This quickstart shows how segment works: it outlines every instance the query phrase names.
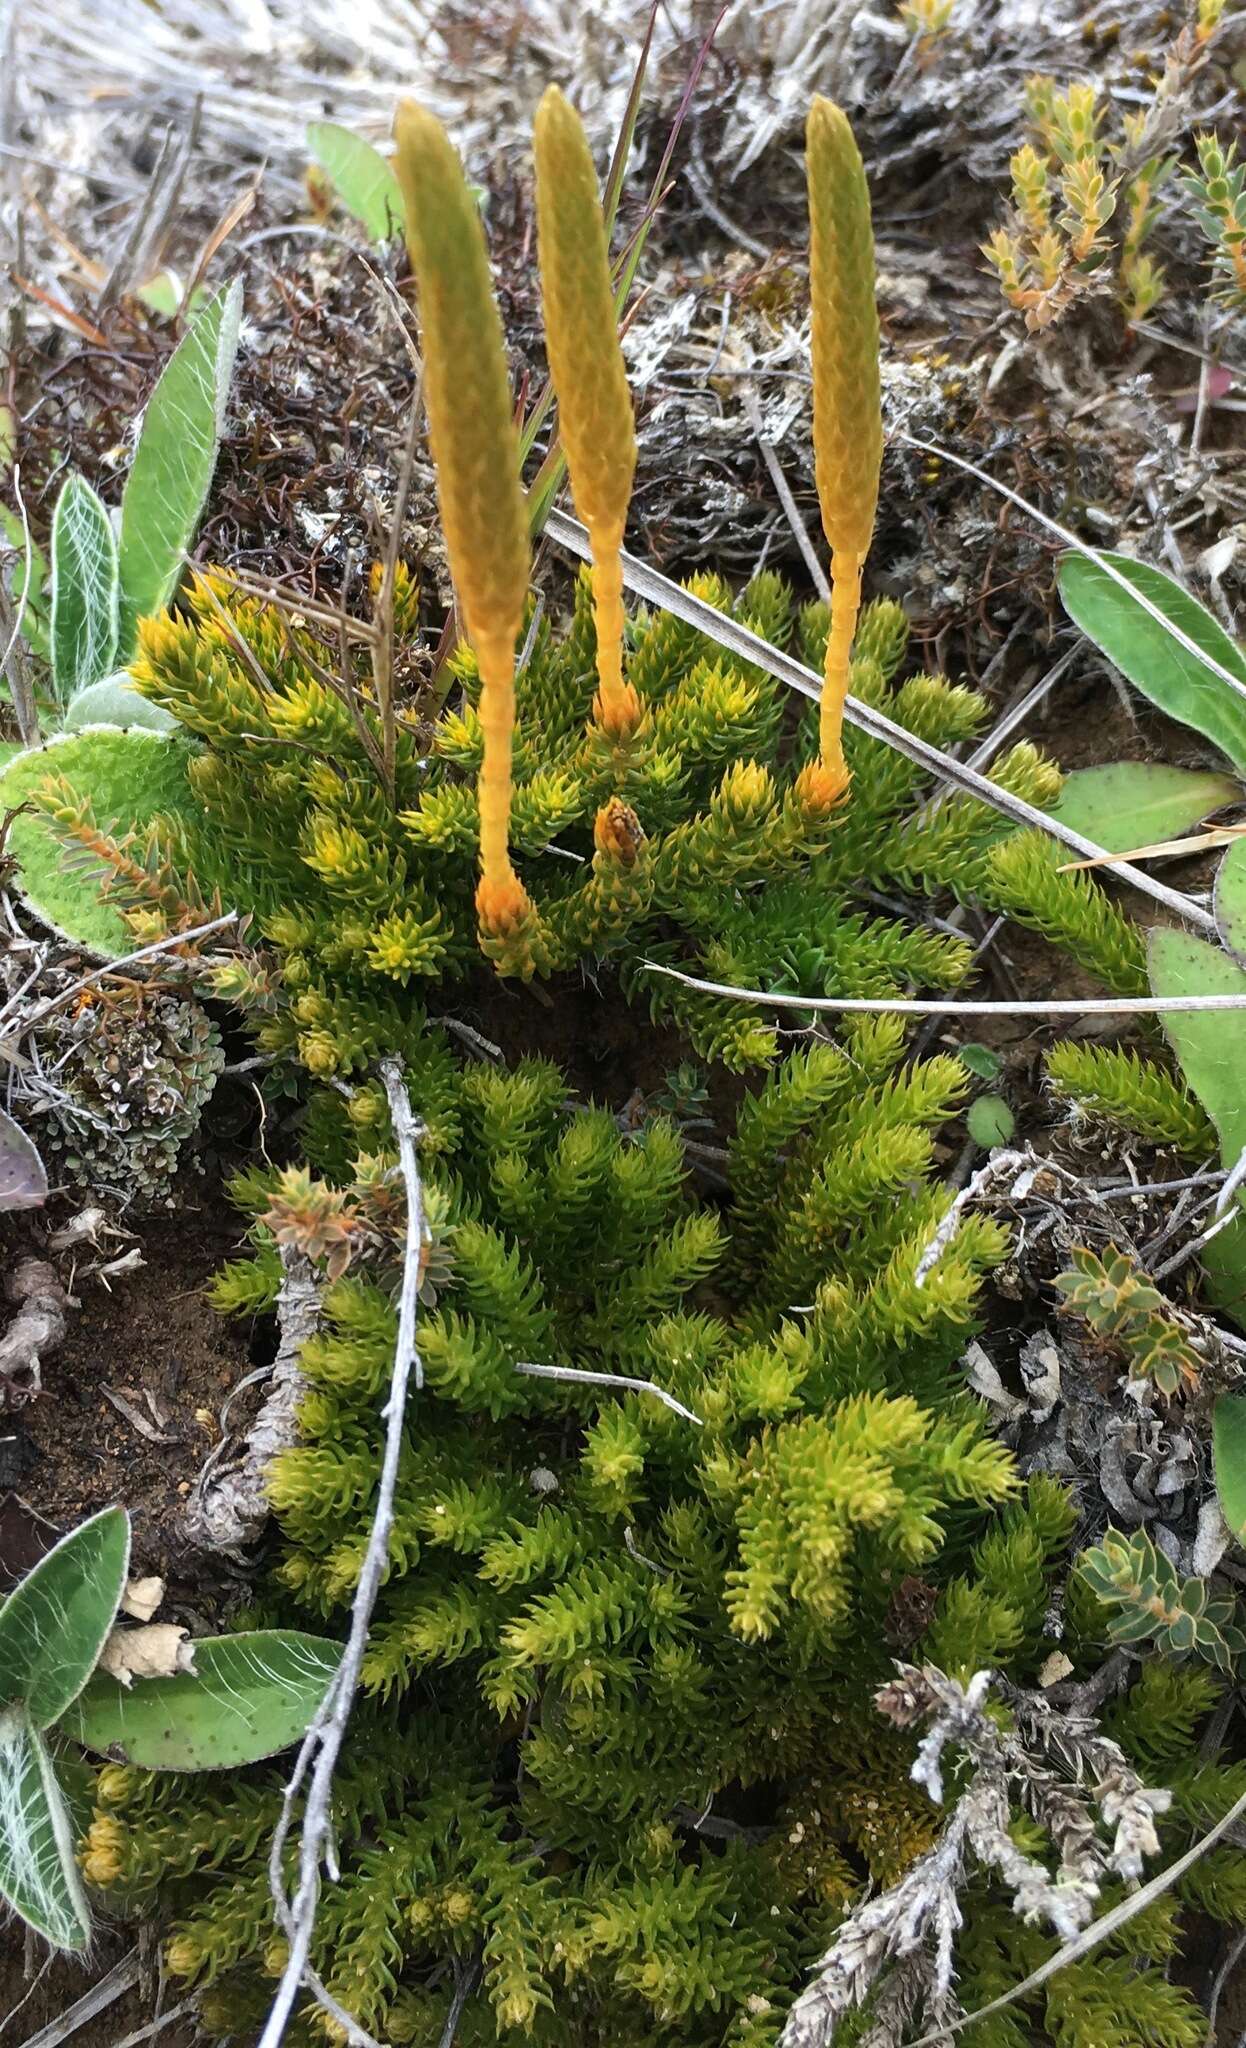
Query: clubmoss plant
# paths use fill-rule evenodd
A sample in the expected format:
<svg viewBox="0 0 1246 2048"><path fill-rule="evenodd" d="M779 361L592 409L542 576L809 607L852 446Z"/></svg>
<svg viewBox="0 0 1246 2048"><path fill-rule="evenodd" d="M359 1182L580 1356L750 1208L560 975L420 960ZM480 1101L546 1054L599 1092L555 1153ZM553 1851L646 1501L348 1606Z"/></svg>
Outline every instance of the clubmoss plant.
<svg viewBox="0 0 1246 2048"><path fill-rule="evenodd" d="M291 1258L313 1262L324 1318L302 1351L298 1431L268 1475L279 1554L266 1605L340 1628L359 1582L374 1512L407 1214L379 1057L399 1060L420 1119L427 1258L419 1277L422 1387L405 1408L391 1540L365 1661L356 1743L335 1785L335 1875L319 1897L312 1964L373 2038L438 2048L451 2012L463 2047L776 2048L802 1980L852 1905L903 1877L938 1838L941 1816L913 1776L912 1741L870 1704L898 1655L1033 1686L1051 1649L1052 1586L1074 1533L1073 1503L1048 1477L1023 1482L959 1363L1005 1232L972 1212L917 1278L951 1196L934 1178L936 1131L964 1104L969 1072L950 1057L908 1058L900 1018L868 1018L783 1060L773 1018L651 975L652 963L688 964L727 984L825 994L959 986L973 964L964 941L869 901L883 891L1011 903L1119 984L1136 972L1136 936L1092 879L1064 876L974 798L924 804L921 772L841 719L846 688L937 745L970 738L987 707L940 676L903 677L903 610L859 604L879 485L878 345L866 183L844 116L824 101L810 117L818 488L832 561L833 604L796 611L780 579L762 572L738 595L703 577L696 594L824 670L821 712L801 720L773 680L667 613L621 621L615 573L633 463L596 185L577 124L554 97L537 132L541 259L571 481L595 547L565 630L528 611L528 545L502 348L480 227L449 140L418 108L399 114L397 164L421 301L437 482L468 641L450 670L457 695L390 724L390 775L375 771L385 709L362 659L344 675L311 627L204 576L177 611L146 622L134 685L187 730L186 804L128 843L110 842L81 790L49 788L44 810L112 873L138 931L181 929L219 888L251 919L246 946L217 966L215 989L247 1010L264 1051L311 1074L297 1162L240 1176L250 1250L217 1277L215 1306L251 1316L277 1309ZM273 1922L267 1849L283 1798L277 1773L249 1778L234 1798L111 1763L99 1773L83 1868L123 1906L168 1914L167 1966L196 1989L210 2034L258 2023L286 1950ZM608 969L690 1048L759 1082L732 1095L713 1200L693 1190L688 1137L644 1098L587 1103L547 1059L457 1061L430 1011L479 986L481 956L519 977ZM1138 2008L1157 2048L1188 2048L1193 2003L1165 1980L1154 1934L1124 1943L1119 1976L1049 1995L1044 2038L1124 2048ZM972 2005L1048 1952L983 1878L966 1933L962 1989ZM1029 744L996 764L999 784L1036 804L1054 800L1060 776ZM1068 1637L1092 1664L1107 1625L1085 1581ZM1043 1856L1050 1846L1005 1794L995 1820ZM1184 1692L1183 1757L1209 1708ZM339 2037L307 2003L301 2041ZM1223 1904L1242 1896L1236 1863L1221 1878ZM1174 1834L1194 1828L1195 1789Z"/></svg>
<svg viewBox="0 0 1246 2048"><path fill-rule="evenodd" d="M208 577L193 584L184 612L144 622L133 687L207 745L187 766L190 812L109 851L84 791L50 789L43 800L62 831L108 861L146 936L225 890L282 957L280 981L258 969L221 987L256 995L267 1049L298 1054L320 1075L352 1070L382 1045L396 985L464 977L479 946L500 971L528 978L614 957L626 988L678 1023L701 1054L740 1068L772 1059L778 1041L768 1020L652 977L645 963L700 966L709 979L824 995L958 982L969 966L965 949L869 916L849 899L862 886L953 887L1036 923L1121 987L1138 979L1141 942L1094 882L1058 875L1039 834L1010 839L983 804L961 798L901 820L920 785L914 769L879 743L842 731L847 688L937 745L967 737L983 714L977 698L935 676L895 683L907 627L894 603L860 609L862 569L875 517L882 443L869 191L843 112L819 100L809 120L816 471L832 566L832 603L801 614L802 648L825 678L816 734L796 722L777 684L671 617L638 618L620 639L618 549L634 465L634 432L614 323L600 202L582 130L557 94L544 102L537 137L541 263L573 488L595 534L591 594L560 641L543 622L529 633L517 682L515 650L527 619L528 545L501 335L477 210L445 132L417 107L399 110L397 159L423 312L430 426L449 553L470 642L453 665L463 701L417 726L388 718L367 669L340 678L314 633ZM759 575L735 603L736 614L780 646L793 631L790 597L774 576ZM997 764L999 783L1038 806L1055 798L1057 773L1025 744ZM474 936L463 921L464 865L478 857ZM704 577L693 588L714 606L733 608L724 586ZM1074 141L1087 123L1072 104L1066 124Z"/></svg>
<svg viewBox="0 0 1246 2048"><path fill-rule="evenodd" d="M1205 61L1223 14L1222 0L1203 0L1167 51L1152 103L1122 115L1118 134L1107 133L1096 83L1076 80L1061 92L1051 77L1035 76L1026 81L1025 104L1034 135L1011 158L1011 214L992 234L981 252L998 275L1006 302L1023 312L1030 331L1041 331L1061 319L1076 302L1111 286L1128 326L1149 315L1166 291L1165 271L1147 246L1160 216L1162 195L1180 168L1172 143L1187 89ZM1234 151L1212 134L1195 137L1199 168L1181 172L1179 188L1212 247L1213 296L1229 306L1243 303L1243 285L1241 179L1234 177Z"/></svg>
<svg viewBox="0 0 1246 2048"><path fill-rule="evenodd" d="M1236 143L1222 144L1215 132L1197 135L1198 170L1187 173L1181 182L1196 219L1211 248L1213 295L1224 306L1240 311L1246 304L1246 166L1237 162Z"/></svg>
<svg viewBox="0 0 1246 2048"><path fill-rule="evenodd" d="M1031 1671L1042 1655L1047 1580L1071 1533L1068 1503L1048 1480L1024 1490L955 1365L1003 1234L989 1217L970 1218L926 1287L915 1283L916 1260L948 1198L929 1178L933 1130L967 1085L960 1063L941 1057L905 1066L903 1030L888 1018L861 1030L850 1053L822 1044L787 1062L740 1111L730 1143L733 1196L720 1208L694 1198L678 1133L658 1116L625 1133L606 1109L571 1104L564 1075L543 1061L457 1069L431 1032L413 1048L409 1072L434 1134L426 1167L437 1279L419 1320L425 1391L408 1419L387 1578L365 1663L360 1739L338 1812L340 1880L321 1899L315 1960L334 1994L378 2037L436 2044L452 1992L438 1966L478 1954L483 1978L481 2038L772 2043L806 1962L869 1874L886 1883L931 1841L936 1816L908 1777L905 1750L868 1707L896 1645L936 1639ZM272 1469L284 1599L334 1625L353 1596L375 1495L379 1413L395 1340L393 1173L359 1146L358 1098L324 1095L306 1130L315 1176L254 1172L238 1190L255 1220L253 1257L220 1277L219 1305L249 1311L273 1297L282 1272L271 1225L329 1256L321 1174L341 1230L322 1332L304 1348L299 1440ZM136 1904L159 1894L176 1919L166 1958L181 1977L250 2000L278 1957L266 1889L264 1827L280 1787L231 1811L188 1784L153 1799L141 1782L108 1780L91 1840ZM1002 1503L1007 1521L979 1563L969 1554Z"/></svg>
<svg viewBox="0 0 1246 2048"><path fill-rule="evenodd" d="M1052 1048L1046 1059L1047 1080L1058 1100L1071 1105L1077 1116L1113 1125L1154 1145L1172 1146L1183 1155L1197 1159L1210 1159L1218 1146L1215 1129L1205 1110L1180 1079L1153 1060L1124 1048L1093 1046L1064 1040Z"/></svg>
<svg viewBox="0 0 1246 2048"><path fill-rule="evenodd" d="M768 1016L647 972L651 958L745 987L804 988L811 994L888 993L918 984L958 987L972 966L964 942L878 912L858 891L955 889L989 901L1001 821L983 802L954 799L928 817L914 811L922 773L879 740L847 734L853 800L829 812L817 801L816 718L790 727L790 699L768 675L727 662L712 643L668 616L641 616L630 628L629 676L645 712L616 790L619 757L595 729L590 710L598 689L590 583L582 579L571 629L560 639L542 620L517 683L511 840L539 926L544 972L613 962L627 991L679 1026L699 1054L740 1070L772 1062L779 1044ZM434 991L469 978L481 954L471 878L480 832L475 780L483 754L478 665L465 649L455 663L464 698L421 734L398 732L395 812L386 801L346 705L324 685L324 651L261 604L197 582L186 615L147 622L134 683L204 744L186 763L187 803L129 845L109 841L83 792L50 782L40 800L62 834L113 870L112 896L144 937L200 921L217 892L250 917L264 953L225 972L220 991L248 1001L264 1050L297 1058L319 1078L355 1073L405 1033ZM980 729L987 708L974 693L933 676L890 682L870 656L852 665L855 692L922 737L944 744ZM812 605L794 622L789 594L775 577L761 576L733 603L721 583L699 578L699 592L782 643L797 627L810 661L822 664L827 608ZM997 780L1031 801L1051 802L1060 776L1024 743L997 764ZM902 621L892 605L863 613L861 642L898 663ZM1096 910L1103 893L1080 877L1053 877L1049 891L1073 931L1085 896Z"/></svg>

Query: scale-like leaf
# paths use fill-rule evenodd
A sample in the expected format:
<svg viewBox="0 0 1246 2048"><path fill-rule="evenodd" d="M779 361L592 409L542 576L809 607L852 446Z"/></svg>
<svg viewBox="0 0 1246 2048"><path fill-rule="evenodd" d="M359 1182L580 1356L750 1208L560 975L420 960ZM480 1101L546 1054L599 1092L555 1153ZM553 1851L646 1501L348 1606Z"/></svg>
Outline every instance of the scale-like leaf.
<svg viewBox="0 0 1246 2048"><path fill-rule="evenodd" d="M100 1512L61 1539L20 1582L0 1608L0 1703L21 1705L35 1729L44 1729L60 1719L87 1684L116 1617L127 1576L130 1546L129 1520L125 1511L116 1506Z"/></svg>
<svg viewBox="0 0 1246 2048"><path fill-rule="evenodd" d="M41 1207L48 1197L48 1183L45 1167L38 1149L29 1137L6 1112L0 1111L0 1213Z"/></svg>
<svg viewBox="0 0 1246 2048"><path fill-rule="evenodd" d="M318 1710L342 1656L341 1644L295 1631L269 1630L203 1640L193 1644L195 1669L166 1678L138 1680L128 1689L103 1672L91 1680L64 1721L64 1732L89 1749L148 1768L188 1771L237 1767L271 1755L299 1740Z"/></svg>
<svg viewBox="0 0 1246 2048"><path fill-rule="evenodd" d="M306 128L306 141L310 154L326 174L343 206L359 221L372 241L382 244L403 231L404 207L401 189L388 160L368 142L344 126L331 122L313 122Z"/></svg>
<svg viewBox="0 0 1246 2048"><path fill-rule="evenodd" d="M1051 814L1109 853L1117 854L1186 834L1217 809L1241 800L1241 787L1227 775L1178 768L1156 763L1115 762L1070 772Z"/></svg>
<svg viewBox="0 0 1246 2048"><path fill-rule="evenodd" d="M79 475L71 474L60 492L53 515L50 549L50 610L53 689L59 703L65 705L76 692L108 674L115 667L119 624L119 579L117 546L108 512L92 487Z"/></svg>
<svg viewBox="0 0 1246 2048"><path fill-rule="evenodd" d="M1164 571L1112 552L1097 559L1070 552L1061 558L1057 575L1061 597L1073 621L1156 707L1212 740L1240 772L1246 773L1246 664L1241 650L1204 606ZM1137 591L1161 616L1157 618L1130 594ZM1125 590L1102 564L1112 566L1131 588ZM1193 646L1194 652L1175 637L1173 627ZM1239 692L1217 667L1242 685Z"/></svg>
<svg viewBox="0 0 1246 2048"><path fill-rule="evenodd" d="M0 1896L36 1931L56 1947L76 1951L86 1947L90 1938L90 1913L75 1862L73 1826L49 1756L40 1736L20 1707L0 1710Z"/></svg>
<svg viewBox="0 0 1246 2048"><path fill-rule="evenodd" d="M133 657L138 619L162 610L175 588L208 493L216 462L237 345L242 303L241 284L236 281L203 307L166 365L147 405L139 440L123 496L120 547L121 612L118 651L122 665Z"/></svg>

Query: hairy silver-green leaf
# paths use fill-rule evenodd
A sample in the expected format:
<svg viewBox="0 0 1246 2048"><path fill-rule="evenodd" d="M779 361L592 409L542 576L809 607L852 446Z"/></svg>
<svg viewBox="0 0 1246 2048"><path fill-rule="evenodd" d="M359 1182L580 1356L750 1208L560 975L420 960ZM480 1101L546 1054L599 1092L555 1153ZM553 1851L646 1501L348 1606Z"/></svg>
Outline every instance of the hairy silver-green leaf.
<svg viewBox="0 0 1246 2048"><path fill-rule="evenodd" d="M108 674L115 667L119 625L119 580L117 547L109 514L93 488L80 475L71 474L60 492L53 515L50 549L50 616L53 689L59 703L66 704L76 692Z"/></svg>
<svg viewBox="0 0 1246 2048"><path fill-rule="evenodd" d="M98 866L75 859L51 821L29 802L51 777L63 775L76 791L90 796L97 816L119 834L145 829L155 817L178 813L193 814L196 806L187 781L188 748L177 738L135 728L123 731L103 725L54 737L46 746L21 752L0 771L0 812L22 806L11 827L8 848L19 864L19 888L30 909L52 929L100 957L115 959L134 949L134 935L113 903L100 894Z"/></svg>
<svg viewBox="0 0 1246 2048"><path fill-rule="evenodd" d="M1072 771L1066 778L1052 815L1110 853L1116 854L1183 835L1218 808L1240 801L1241 787L1228 775L1172 767L1165 764L1120 761Z"/></svg>
<svg viewBox="0 0 1246 2048"><path fill-rule="evenodd" d="M1097 559L1071 553L1061 558L1058 571L1060 595L1072 619L1137 688L1164 712L1193 728L1217 745L1239 771L1246 773L1246 697L1203 659L1176 640L1172 627L1246 690L1246 658L1208 609L1165 572L1114 552ZM1162 616L1157 619L1109 574L1105 561Z"/></svg>
<svg viewBox="0 0 1246 2048"><path fill-rule="evenodd" d="M64 731L76 731L99 725L122 728L137 727L160 733L176 730L178 721L160 705L148 701L135 690L126 671L122 670L99 681L77 693L68 707L62 722Z"/></svg>
<svg viewBox="0 0 1246 2048"><path fill-rule="evenodd" d="M6 1112L0 1111L0 1213L41 1207L47 1199L48 1181L43 1161L36 1145Z"/></svg>
<svg viewBox="0 0 1246 2048"><path fill-rule="evenodd" d="M343 206L360 222L373 242L385 242L403 231L404 207L401 189L388 160L368 142L344 126L331 122L313 122L305 129L308 151L326 174Z"/></svg>
<svg viewBox="0 0 1246 2048"><path fill-rule="evenodd" d="M114 1506L100 1512L63 1537L20 1582L0 1607L0 1704L20 1704L37 1730L47 1727L62 1717L89 1680L117 1613L126 1582L130 1547L129 1521L125 1510Z"/></svg>
<svg viewBox="0 0 1246 2048"><path fill-rule="evenodd" d="M21 1707L0 1709L0 1896L36 1931L56 1947L76 1951L86 1947L90 1938L89 1910L76 1865L73 1825L44 1743Z"/></svg>
<svg viewBox="0 0 1246 2048"><path fill-rule="evenodd" d="M238 1767L273 1754L300 1739L320 1705L342 1656L341 1644L295 1631L267 1630L194 1642L195 1670L162 1679L138 1680L128 1689L103 1672L91 1680L64 1721L64 1732L89 1749L145 1767L189 1771Z"/></svg>
<svg viewBox="0 0 1246 2048"><path fill-rule="evenodd" d="M134 459L123 494L120 548L121 612L118 651L122 664L133 656L138 619L161 610L172 595L207 496L216 462L237 345L242 302L240 281L222 290L202 309L167 363L147 405Z"/></svg>

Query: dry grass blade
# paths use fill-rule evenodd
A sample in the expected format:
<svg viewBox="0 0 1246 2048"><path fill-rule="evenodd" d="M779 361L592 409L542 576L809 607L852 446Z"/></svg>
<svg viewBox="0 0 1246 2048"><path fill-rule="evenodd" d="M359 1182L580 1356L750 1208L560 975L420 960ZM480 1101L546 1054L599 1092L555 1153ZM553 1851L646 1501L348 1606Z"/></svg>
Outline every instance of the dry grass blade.
<svg viewBox="0 0 1246 2048"><path fill-rule="evenodd" d="M758 665L787 686L815 701L820 697L820 680L814 671L629 554L622 555L625 586L641 600L678 617L747 662ZM1102 858L1106 850L1047 814L1007 792L950 755L916 737L878 711L849 696L844 710L847 722L875 737L937 776L985 802L1017 824L1040 829L1084 857ZM1202 906L1126 863L1114 871L1134 888L1210 934L1215 932L1214 918ZM545 521L548 535L583 560L589 560L588 537L582 524L557 510Z"/></svg>
<svg viewBox="0 0 1246 2048"><path fill-rule="evenodd" d="M19 290L45 307L57 324L66 328L94 347L109 351L110 345L106 336L91 322L37 284L13 270L11 274L12 280Z"/></svg>
<svg viewBox="0 0 1246 2048"><path fill-rule="evenodd" d="M680 1417L700 1426L704 1420L653 1381L631 1376L585 1369L527 1362L515 1362L515 1370L525 1375L563 1382L614 1387L651 1394Z"/></svg>
<svg viewBox="0 0 1246 2048"><path fill-rule="evenodd" d="M1056 872L1073 872L1102 867L1117 866L1120 862L1146 858L1177 858L1230 845L1246 832L1246 825L1225 825L1210 828L1195 835L1138 846L1117 854L1110 854L1063 864Z"/></svg>
<svg viewBox="0 0 1246 2048"><path fill-rule="evenodd" d="M701 978L648 959L641 964L646 971L670 978L700 993L726 997L771 1008L823 1014L898 1014L931 1017L953 1014L957 1016L1136 1016L1246 1009L1246 994L1181 997L1095 998L1032 1000L967 1001L954 994L938 999L822 997L749 989Z"/></svg>

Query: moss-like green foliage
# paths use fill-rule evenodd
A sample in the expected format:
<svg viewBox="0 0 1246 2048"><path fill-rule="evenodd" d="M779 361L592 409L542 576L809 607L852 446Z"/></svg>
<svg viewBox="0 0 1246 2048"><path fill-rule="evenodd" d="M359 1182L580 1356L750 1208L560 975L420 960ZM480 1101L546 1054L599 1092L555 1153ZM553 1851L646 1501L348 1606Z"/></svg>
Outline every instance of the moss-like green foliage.
<svg viewBox="0 0 1246 2048"><path fill-rule="evenodd" d="M982 887L986 900L1065 948L1082 964L1120 995L1142 995L1148 991L1145 933L1116 906L1098 883L1085 873L1060 871L1066 863L1065 849L1036 829L1013 834L992 850Z"/></svg>
<svg viewBox="0 0 1246 2048"><path fill-rule="evenodd" d="M1192 1158L1210 1158L1219 1144L1213 1125L1199 1102L1177 1076L1155 1062L1123 1048L1094 1046L1064 1041L1052 1047L1046 1062L1048 1080L1058 1099L1070 1103L1077 1114L1101 1119L1155 1145L1170 1145Z"/></svg>
<svg viewBox="0 0 1246 2048"><path fill-rule="evenodd" d="M613 960L630 992L679 1027L702 1055L739 1069L772 1061L779 1042L765 1012L698 994L646 971L652 957L741 986L828 995L958 988L971 969L970 949L955 938L881 916L860 892L892 885L976 887L1001 825L986 805L953 803L914 821L925 778L885 744L854 732L847 740L853 787L843 807L820 811L810 770L817 750L816 715L800 720L789 692L669 615L643 616L632 623L626 673L645 709L638 732L616 743L592 719L596 674L589 584L581 580L570 630L560 639L541 621L518 679L511 851L540 920L533 947L544 972ZM272 611L201 580L190 592L191 614L145 622L135 685L205 743L189 767L190 800L143 851L143 865L249 911L282 965L260 1036L268 1050L296 1053L316 1074L349 1073L369 1057L342 1007L382 1020L378 1037L391 1040L421 987L462 978L480 965L474 897L478 836L476 781L482 745L474 661L462 651L454 664L450 707L398 731L395 804L386 802L372 757L377 721L369 677L357 675L356 715L325 679L332 656ZM884 602L863 612L853 689L911 731L942 746L971 737L986 713L978 695L930 675L895 683L907 631L900 607ZM789 591L775 576L760 574L735 602L715 578L696 579L697 593L783 644L796 626L809 657L820 662L827 614L815 605L794 621ZM1059 788L1056 772L1025 746L1001 763L998 779L1045 803ZM116 899L158 912L168 897L119 861ZM58 793L59 830L98 848L96 822Z"/></svg>
<svg viewBox="0 0 1246 2048"><path fill-rule="evenodd" d="M90 793L94 814L114 835L144 830L157 817L188 808L187 747L152 734L101 728L89 730L16 755L0 775L0 810L27 806L48 780L60 776ZM116 906L101 899L99 883L106 866L84 846L84 859L72 862L50 820L35 807L22 808L10 827L8 849L18 861L21 887L33 910L53 928L94 953L114 958L131 949L136 941Z"/></svg>
<svg viewBox="0 0 1246 2048"><path fill-rule="evenodd" d="M425 1166L433 1245L418 1337L426 1384L409 1406L391 1546L337 1818L342 1879L322 1900L315 1961L336 1994L381 2038L437 2043L451 1993L438 1968L481 1951L485 1986L465 2039L768 2043L837 1913L870 1878L887 1883L933 1838L939 1817L909 1780L907 1746L872 1715L869 1692L923 1636L1031 1677L1040 1657L1050 1574L1071 1534L1069 1502L1045 1479L1024 1491L957 1371L985 1269L1003 1253L1004 1235L988 1216L969 1217L922 1287L914 1268L949 1198L929 1178L932 1130L962 1096L964 1069L944 1057L904 1066L902 1032L888 1019L841 1049L820 1044L780 1066L740 1113L731 1149L734 1197L720 1209L692 1199L679 1132L661 1117L626 1133L605 1109L573 1107L560 1072L539 1061L456 1070L428 1032L413 1051L412 1093L435 1127ZM391 1255L364 1252L327 1293L325 1325L305 1348L299 1444L278 1457L270 1480L281 1540L277 1575L296 1614L343 1627L372 1515L395 1330ZM258 1996L273 1949L264 1860L278 1783L256 1782L236 1804L213 1789L104 1771L87 1869L175 1912L170 1965L196 1984L220 1983L222 2024ZM339 1223L363 1246L393 1239L393 1173L383 1110L372 1084L318 1102L307 1135L321 1173L252 1174L238 1191L257 1220L255 1253L218 1290L240 1309L269 1300L277 1275L270 1232L327 1245ZM687 1413L648 1391L526 1376L526 1362L650 1381Z"/></svg>

